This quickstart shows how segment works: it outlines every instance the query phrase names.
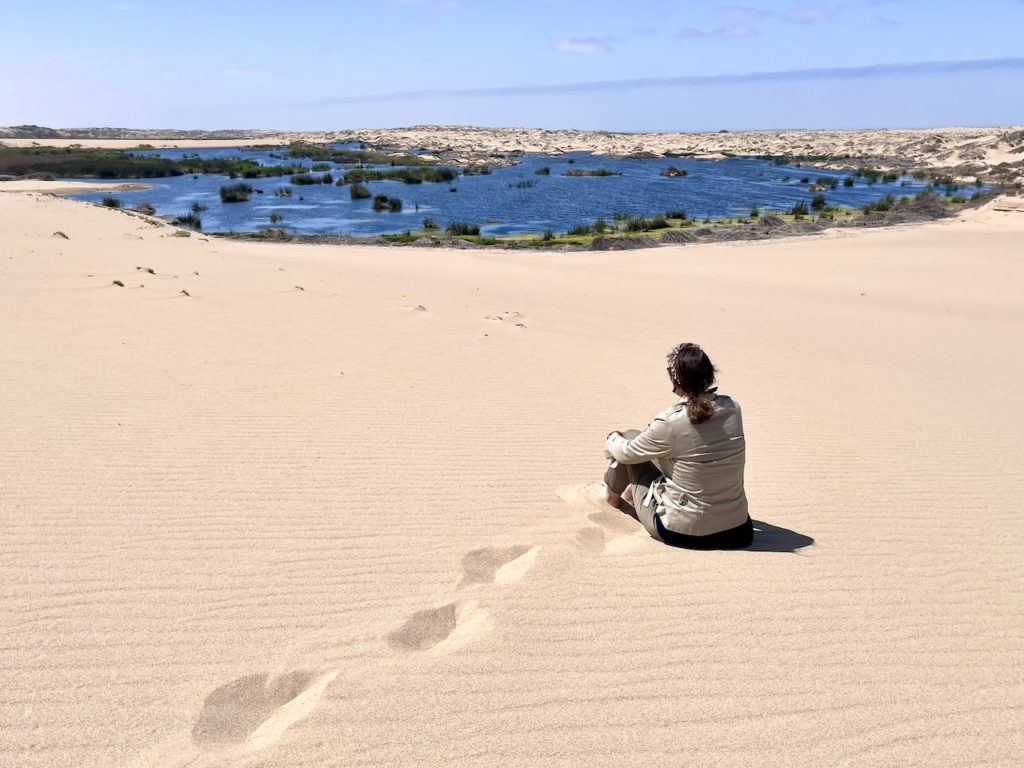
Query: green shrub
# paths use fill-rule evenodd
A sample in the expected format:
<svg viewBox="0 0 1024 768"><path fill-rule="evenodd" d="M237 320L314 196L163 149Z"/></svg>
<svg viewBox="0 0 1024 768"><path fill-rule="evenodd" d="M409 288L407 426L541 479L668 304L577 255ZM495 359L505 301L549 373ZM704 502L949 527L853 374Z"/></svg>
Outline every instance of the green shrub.
<svg viewBox="0 0 1024 768"><path fill-rule="evenodd" d="M814 196L810 204L811 209L818 211L824 209L827 204L826 196L820 192Z"/></svg>
<svg viewBox="0 0 1024 768"><path fill-rule="evenodd" d="M760 211L759 206L755 205L751 207L749 217L751 219L756 219L760 217Z"/></svg>
<svg viewBox="0 0 1024 768"><path fill-rule="evenodd" d="M204 204L199 202L194 202L191 207L191 211L195 213L200 213L204 212L208 210L208 206Z"/></svg>
<svg viewBox="0 0 1024 768"><path fill-rule="evenodd" d="M479 235L481 229L478 225L466 222L451 222L446 228L447 233L454 236Z"/></svg>
<svg viewBox="0 0 1024 768"><path fill-rule="evenodd" d="M122 202L118 199L110 195L106 195L102 200L102 205L106 207L113 208L122 208Z"/></svg>
<svg viewBox="0 0 1024 768"><path fill-rule="evenodd" d="M437 183L450 182L459 176L454 169L445 167L435 168L425 167L421 168L410 168L384 169L353 168L345 172L344 181L351 183L381 180L395 180L410 184L417 184L425 182Z"/></svg>
<svg viewBox="0 0 1024 768"><path fill-rule="evenodd" d="M563 175L570 177L601 177L621 175L620 173L609 170L607 169L600 168L596 169L574 169L566 171Z"/></svg>
<svg viewBox="0 0 1024 768"><path fill-rule="evenodd" d="M548 242L554 239L554 232L550 228L546 228L541 234L539 239L543 242Z"/></svg>
<svg viewBox="0 0 1024 768"><path fill-rule="evenodd" d="M396 197L391 197L381 194L374 196L372 206L374 211L381 211L386 210L392 212L400 212L403 206L402 201Z"/></svg>
<svg viewBox="0 0 1024 768"><path fill-rule="evenodd" d="M837 189L839 185L839 179L829 176L824 176L818 178L816 182L818 185L827 186L833 190Z"/></svg>
<svg viewBox="0 0 1024 768"><path fill-rule="evenodd" d="M687 218L687 212L683 209L674 209L665 212L664 217L670 219L677 219L685 221Z"/></svg>
<svg viewBox="0 0 1024 768"><path fill-rule="evenodd" d="M424 229L438 229L439 225L437 221L433 218L428 217L422 220L422 225Z"/></svg>
<svg viewBox="0 0 1024 768"><path fill-rule="evenodd" d="M853 176L846 176L843 181L843 185L846 187L852 187L856 184Z"/></svg>
<svg viewBox="0 0 1024 768"><path fill-rule="evenodd" d="M219 193L223 203L233 203L246 202L250 199L253 189L249 184L243 183L237 183L239 184L220 186Z"/></svg>
<svg viewBox="0 0 1024 768"><path fill-rule="evenodd" d="M794 204L790 211L791 214L798 220L803 219L809 212L806 202L801 200Z"/></svg>
<svg viewBox="0 0 1024 768"><path fill-rule="evenodd" d="M886 175L883 172L879 170L863 167L858 169L857 175L866 179L867 183L870 185L874 185Z"/></svg>
<svg viewBox="0 0 1024 768"><path fill-rule="evenodd" d="M536 175L550 175L550 167L546 166L534 170Z"/></svg>
<svg viewBox="0 0 1024 768"><path fill-rule="evenodd" d="M294 175L290 178L290 182L295 185L312 185L320 183L319 177L317 177L307 173L303 173Z"/></svg>
<svg viewBox="0 0 1024 768"><path fill-rule="evenodd" d="M867 214L874 212L887 212L897 205L896 198L892 195L886 195L884 198L867 204L863 207L864 212Z"/></svg>
<svg viewBox="0 0 1024 768"><path fill-rule="evenodd" d="M610 228L606 221L603 217L598 217L595 221L593 225L593 231L597 234L605 233L604 232Z"/></svg>
<svg viewBox="0 0 1024 768"><path fill-rule="evenodd" d="M190 211L174 219L172 223L185 229L196 231L202 231L202 219L195 213Z"/></svg>
<svg viewBox="0 0 1024 768"><path fill-rule="evenodd" d="M882 174L882 181L886 183L893 183L899 180L901 174L894 172L887 172Z"/></svg>
<svg viewBox="0 0 1024 768"><path fill-rule="evenodd" d="M578 224L574 226L567 231L567 235L573 235L577 236L582 235L589 235L593 233L594 229L590 224L587 224Z"/></svg>
<svg viewBox="0 0 1024 768"><path fill-rule="evenodd" d="M355 182L350 187L350 196L352 200L365 199L372 197L372 193L366 185L360 182Z"/></svg>

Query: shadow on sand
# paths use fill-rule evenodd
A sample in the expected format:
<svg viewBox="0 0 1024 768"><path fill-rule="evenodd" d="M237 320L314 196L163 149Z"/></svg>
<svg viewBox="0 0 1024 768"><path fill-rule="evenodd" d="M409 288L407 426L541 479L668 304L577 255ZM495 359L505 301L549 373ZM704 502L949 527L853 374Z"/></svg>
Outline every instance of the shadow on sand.
<svg viewBox="0 0 1024 768"><path fill-rule="evenodd" d="M786 528L776 526L754 519L753 523L753 541L751 545L734 551L795 553L799 550L814 544L815 540L811 537ZM639 522L635 509L629 502L622 500L619 511Z"/></svg>
<svg viewBox="0 0 1024 768"><path fill-rule="evenodd" d="M814 544L813 538L789 529L772 525L758 520L753 520L754 536L752 544L745 551L778 552L796 553L800 549Z"/></svg>

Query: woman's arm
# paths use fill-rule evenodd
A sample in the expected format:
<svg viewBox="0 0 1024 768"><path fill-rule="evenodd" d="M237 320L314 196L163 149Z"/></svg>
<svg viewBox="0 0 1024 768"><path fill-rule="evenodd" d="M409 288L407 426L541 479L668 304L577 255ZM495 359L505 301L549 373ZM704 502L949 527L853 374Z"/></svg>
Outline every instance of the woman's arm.
<svg viewBox="0 0 1024 768"><path fill-rule="evenodd" d="M628 440L619 433L614 432L608 436L605 447L606 453L612 458L624 464L636 464L667 456L671 453L671 428L666 420L661 417L656 417L642 433L632 439Z"/></svg>

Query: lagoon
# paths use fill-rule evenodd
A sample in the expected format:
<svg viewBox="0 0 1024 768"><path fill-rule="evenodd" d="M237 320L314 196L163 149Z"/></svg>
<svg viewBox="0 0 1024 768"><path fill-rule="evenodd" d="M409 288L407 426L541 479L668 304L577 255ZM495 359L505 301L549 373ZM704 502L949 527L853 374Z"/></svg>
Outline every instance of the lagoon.
<svg viewBox="0 0 1024 768"><path fill-rule="evenodd" d="M373 211L371 199L351 200L349 187L331 184L293 185L287 176L246 180L256 191L247 203L221 203L218 188L235 182L216 174L189 175L145 180L146 189L113 193L125 208L149 202L161 216L181 216L197 203L208 207L201 214L204 232L253 232L273 226L301 234L339 234L369 236L421 229L425 218L432 218L443 227L454 221L478 223L484 236L530 235L549 229L559 233L602 216L609 221L617 214L652 215L682 209L694 220L747 215L753 205L762 210L787 210L800 201L809 204L816 193L808 188L822 176L842 180L853 174L754 158L697 159L684 157L618 158L581 152L556 155L529 154L515 157L516 165L490 167L490 174L460 175L454 182L409 184L392 180L367 182L372 193L401 198L403 205L401 212ZM915 195L929 184L906 175L891 183L854 177L852 185L824 191L829 205L857 207L890 195ZM151 150L143 154L175 159L185 156L244 158L268 165L297 162L282 155L287 148L222 148ZM99 202L109 193L98 192L75 195L76 199ZM329 163L335 180L355 166ZM609 176L566 176L567 172L609 170ZM687 176L671 177L662 174L671 166L686 170ZM276 190L290 186L291 197L275 196ZM354 149L357 145L337 144L338 149ZM272 225L271 214L281 218ZM548 167L547 176L536 172Z"/></svg>

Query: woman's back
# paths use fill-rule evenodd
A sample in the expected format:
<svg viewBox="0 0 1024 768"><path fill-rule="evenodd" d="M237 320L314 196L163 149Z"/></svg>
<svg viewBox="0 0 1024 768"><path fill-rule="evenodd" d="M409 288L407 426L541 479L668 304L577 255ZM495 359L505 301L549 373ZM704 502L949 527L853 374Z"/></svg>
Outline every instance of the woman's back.
<svg viewBox="0 0 1024 768"><path fill-rule="evenodd" d="M691 424L684 399L662 412L656 419L664 419L671 433L669 455L655 459L666 480L655 496L662 508L658 512L665 529L684 534L701 536L720 532L743 524L749 517L744 489L745 442L740 406L728 396L718 395L714 400L714 412L710 419L699 424Z"/></svg>

